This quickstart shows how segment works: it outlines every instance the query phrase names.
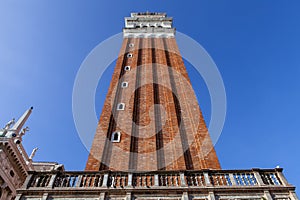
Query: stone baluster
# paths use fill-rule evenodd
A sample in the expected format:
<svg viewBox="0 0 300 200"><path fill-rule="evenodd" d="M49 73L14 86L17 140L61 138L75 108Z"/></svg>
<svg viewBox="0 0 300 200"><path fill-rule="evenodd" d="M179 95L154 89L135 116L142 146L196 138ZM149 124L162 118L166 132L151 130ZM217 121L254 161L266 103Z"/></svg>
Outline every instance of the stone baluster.
<svg viewBox="0 0 300 200"><path fill-rule="evenodd" d="M251 182L249 176L251 175L249 173L245 173L244 176L246 185L251 185Z"/></svg>
<svg viewBox="0 0 300 200"><path fill-rule="evenodd" d="M87 187L91 186L92 180L92 176L88 175L87 178L87 186L86 184Z"/></svg>
<svg viewBox="0 0 300 200"><path fill-rule="evenodd" d="M136 176L138 176L136 173L134 176L133 174L132 181L132 186L137 186L137 181L138 177Z"/></svg>
<svg viewBox="0 0 300 200"><path fill-rule="evenodd" d="M185 176L183 172L182 173L181 171L180 176L181 187L186 187L187 185L186 186Z"/></svg>
<svg viewBox="0 0 300 200"><path fill-rule="evenodd" d="M156 174L154 176L154 186L159 186L159 176L160 175Z"/></svg>
<svg viewBox="0 0 300 200"><path fill-rule="evenodd" d="M128 187L132 187L132 179L133 175L130 173L128 173Z"/></svg>
<svg viewBox="0 0 300 200"><path fill-rule="evenodd" d="M238 185L243 185L243 182L241 178L240 173L236 173L235 175L236 177L237 182L238 180Z"/></svg>
<svg viewBox="0 0 300 200"><path fill-rule="evenodd" d="M255 185L255 182L253 180L253 175L254 174L250 173L248 175L248 180L250 185Z"/></svg>
<svg viewBox="0 0 300 200"><path fill-rule="evenodd" d="M219 175L220 181L220 185L226 185L224 181L224 178L225 174L221 174Z"/></svg>
<svg viewBox="0 0 300 200"><path fill-rule="evenodd" d="M81 183L82 181L82 186L85 187L86 187L87 179L88 178L87 175L83 175L82 179Z"/></svg>
<svg viewBox="0 0 300 200"><path fill-rule="evenodd" d="M265 185L259 172L259 169L252 169L253 173L258 185Z"/></svg>
<svg viewBox="0 0 300 200"><path fill-rule="evenodd" d="M220 185L219 180L219 175L212 175L213 179L213 184L216 185Z"/></svg>
<svg viewBox="0 0 300 200"><path fill-rule="evenodd" d="M247 184L250 185L252 185L250 175L249 173L246 173L245 176L247 180Z"/></svg>
<svg viewBox="0 0 300 200"><path fill-rule="evenodd" d="M169 176L167 175L165 175L165 186L169 186L169 178L168 180Z"/></svg>
<svg viewBox="0 0 300 200"><path fill-rule="evenodd" d="M139 180L139 186L142 187L143 186L142 181L142 175L140 175Z"/></svg>
<svg viewBox="0 0 300 200"><path fill-rule="evenodd" d="M240 173L236 173L236 175L238 182L239 185L244 185L243 181L241 177L241 174Z"/></svg>
<svg viewBox="0 0 300 200"><path fill-rule="evenodd" d="M160 175L160 182L161 186L164 186L164 180L163 179L164 175Z"/></svg>
<svg viewBox="0 0 300 200"><path fill-rule="evenodd" d="M209 176L208 171L205 171L204 173L203 171L205 183L206 186L212 186L212 182L211 184Z"/></svg>
<svg viewBox="0 0 300 200"><path fill-rule="evenodd" d="M248 176L249 184L252 185L256 185L256 183L253 173L250 173Z"/></svg>
<svg viewBox="0 0 300 200"><path fill-rule="evenodd" d="M72 179L71 187L75 187L76 182L78 178L78 175L74 175Z"/></svg>
<svg viewBox="0 0 300 200"><path fill-rule="evenodd" d="M95 187L100 187L101 185L102 177L101 173L100 175L96 175L95 180ZM96 182L96 180L97 180L97 181Z"/></svg>
<svg viewBox="0 0 300 200"><path fill-rule="evenodd" d="M195 182L196 186L199 186L199 183L198 178L199 174L195 174Z"/></svg>
<svg viewBox="0 0 300 200"><path fill-rule="evenodd" d="M71 185L72 176L71 175L67 175L69 176L66 176L66 187L70 187Z"/></svg>
<svg viewBox="0 0 300 200"><path fill-rule="evenodd" d="M195 181L194 177L195 178L194 174L191 174L190 177L190 185L193 186L196 184L194 183Z"/></svg>
<svg viewBox="0 0 300 200"><path fill-rule="evenodd" d="M102 173L101 175L99 175L98 183L97 187L101 187L102 185L103 177Z"/></svg>
<svg viewBox="0 0 300 200"><path fill-rule="evenodd" d="M118 186L118 181L120 184L120 176L117 174L115 174L113 178L113 186L116 187Z"/></svg>
<svg viewBox="0 0 300 200"><path fill-rule="evenodd" d="M179 186L178 179L178 175L176 175L175 180L175 185L178 186Z"/></svg>
<svg viewBox="0 0 300 200"><path fill-rule="evenodd" d="M228 186L229 185L228 182L227 177L229 176L227 174L223 174L222 177L222 184Z"/></svg>
<svg viewBox="0 0 300 200"><path fill-rule="evenodd" d="M241 173L240 176L242 180L243 184L244 185L248 185L246 175L243 173Z"/></svg>
<svg viewBox="0 0 300 200"><path fill-rule="evenodd" d="M225 182L224 183L225 185L230 186L231 185L231 181L229 177L229 174L225 174L224 177Z"/></svg>
<svg viewBox="0 0 300 200"><path fill-rule="evenodd" d="M276 171L277 177L278 177L281 184L285 186L288 186L289 184L282 172L284 170L281 168L277 168L275 169Z"/></svg>
<svg viewBox="0 0 300 200"><path fill-rule="evenodd" d="M171 173L170 180L170 186L174 186L173 175Z"/></svg>
<svg viewBox="0 0 300 200"><path fill-rule="evenodd" d="M79 175L76 183L75 187L80 187L82 181L83 175Z"/></svg>
<svg viewBox="0 0 300 200"><path fill-rule="evenodd" d="M231 181L232 186L236 186L236 182L233 174L231 173L227 174L229 175L230 183Z"/></svg>
<svg viewBox="0 0 300 200"><path fill-rule="evenodd" d="M124 175L120 174L120 178L119 185L120 187L124 187L125 183Z"/></svg>
<svg viewBox="0 0 300 200"><path fill-rule="evenodd" d="M240 173L240 175L242 182L243 185L247 185L247 181L245 177L245 174L244 173Z"/></svg>
<svg viewBox="0 0 300 200"><path fill-rule="evenodd" d="M111 186L115 187L116 185L116 177L117 176L113 175L111 177Z"/></svg>
<svg viewBox="0 0 300 200"><path fill-rule="evenodd" d="M102 187L107 187L108 185L108 179L109 175L108 174L104 174L103 180Z"/></svg>
<svg viewBox="0 0 300 200"><path fill-rule="evenodd" d="M244 173L241 173L240 175L243 185L247 185L247 180Z"/></svg>
<svg viewBox="0 0 300 200"><path fill-rule="evenodd" d="M144 187L147 187L147 175L145 175L144 178Z"/></svg>
<svg viewBox="0 0 300 200"><path fill-rule="evenodd" d="M121 173L120 175L119 186L122 187L124 187L125 183L124 177Z"/></svg>
<svg viewBox="0 0 300 200"><path fill-rule="evenodd" d="M92 175L91 177L92 181L90 186L92 187L96 187L97 181L97 176L96 175Z"/></svg>
<svg viewBox="0 0 300 200"><path fill-rule="evenodd" d="M47 186L47 188L53 188L54 187L54 183L57 176L57 174L52 174L49 182Z"/></svg>
<svg viewBox="0 0 300 200"><path fill-rule="evenodd" d="M268 173L270 180L271 184L274 185L278 185L279 183L277 176L276 177L275 173Z"/></svg>

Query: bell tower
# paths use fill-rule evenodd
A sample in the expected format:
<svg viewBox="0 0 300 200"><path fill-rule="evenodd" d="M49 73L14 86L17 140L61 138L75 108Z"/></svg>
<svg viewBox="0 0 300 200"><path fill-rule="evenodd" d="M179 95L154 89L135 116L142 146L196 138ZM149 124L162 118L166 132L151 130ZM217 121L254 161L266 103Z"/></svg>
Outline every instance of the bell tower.
<svg viewBox="0 0 300 200"><path fill-rule="evenodd" d="M116 64L109 89L95 135L86 166L86 170L91 171L105 170L120 171L143 171L220 169L220 165L199 106L188 76L186 69L175 39L175 29L173 25L173 19L164 13L147 13L131 13L130 17L125 17L125 27L123 31L123 43Z"/></svg>
<svg viewBox="0 0 300 200"><path fill-rule="evenodd" d="M27 170L24 175L25 181L15 192L10 192L9 188L13 188L13 184L7 185L0 180L0 200L43 200L60 200L64 199L81 200L188 200L298 200L294 187L285 178L281 168L269 169L234 169L224 170L220 169L220 165L193 89L175 39L175 30L172 24L172 18L167 17L165 13L132 13L131 17L125 18L125 27L123 31L123 43L115 67L109 89L107 94L86 165L85 171L64 171L63 166L44 162L36 163L27 166ZM11 128L14 120L7 123L3 131L4 141L12 143L20 135L12 130L20 130ZM6 158L9 146L0 142L0 158ZM7 164L2 173L0 164L0 175L4 177L11 176L9 172L10 168ZM21 181L15 177L15 181Z"/></svg>

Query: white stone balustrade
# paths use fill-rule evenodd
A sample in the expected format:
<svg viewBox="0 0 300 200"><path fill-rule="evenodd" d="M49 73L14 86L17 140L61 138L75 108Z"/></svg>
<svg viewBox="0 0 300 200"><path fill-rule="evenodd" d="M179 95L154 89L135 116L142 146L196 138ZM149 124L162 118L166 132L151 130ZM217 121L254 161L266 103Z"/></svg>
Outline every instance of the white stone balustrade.
<svg viewBox="0 0 300 200"><path fill-rule="evenodd" d="M31 176L28 176L28 179L23 187L30 188L38 188L43 187L52 188L99 188L101 187L114 189L115 188L125 188L129 187L138 188L177 187L233 187L244 186L248 187L267 186L283 186L284 180L279 179L282 177L281 169L274 169L266 170L254 169L252 170L219 170L187 171L183 172L175 171L161 171L140 173L142 172L133 173L108 171L98 172L30 172Z"/></svg>

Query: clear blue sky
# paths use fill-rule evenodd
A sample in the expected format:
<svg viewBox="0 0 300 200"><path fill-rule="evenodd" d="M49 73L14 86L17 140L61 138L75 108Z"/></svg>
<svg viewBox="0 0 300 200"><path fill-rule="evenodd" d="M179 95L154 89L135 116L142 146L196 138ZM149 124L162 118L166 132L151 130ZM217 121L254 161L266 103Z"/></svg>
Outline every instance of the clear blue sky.
<svg viewBox="0 0 300 200"><path fill-rule="evenodd" d="M300 95L299 91L300 85L300 1L296 0L218 0L194 1L154 0L82 1L84 0L73 1L49 0L45 1L31 0L26 1L4 0L0 2L0 123L1 127L13 117L19 117L29 106L34 106L34 111L27 124L32 129L24 138L23 144L29 153L37 145L40 149L36 155L35 160L55 161L65 164L66 170L80 170L84 168L88 153L78 137L72 117L72 89L76 74L83 60L92 49L103 40L121 31L124 24L123 17L128 16L133 11L163 11L174 17L174 24L177 29L195 39L208 51L220 70L226 89L228 106L225 126L216 148L223 169L273 168L278 165L284 168L284 172L290 182L299 187L300 161L299 157ZM210 118L210 101L206 87L199 76L192 76L192 81L207 122ZM109 78L102 80L98 87L97 104L97 112L100 114L103 98L106 94L111 68L107 72ZM189 73L194 71L189 66Z"/></svg>

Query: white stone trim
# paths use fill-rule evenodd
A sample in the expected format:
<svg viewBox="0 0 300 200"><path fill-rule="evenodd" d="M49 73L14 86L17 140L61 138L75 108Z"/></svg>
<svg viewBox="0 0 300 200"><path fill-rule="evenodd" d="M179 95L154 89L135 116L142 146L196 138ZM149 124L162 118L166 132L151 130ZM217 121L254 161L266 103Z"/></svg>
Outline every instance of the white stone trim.
<svg viewBox="0 0 300 200"><path fill-rule="evenodd" d="M111 141L115 143L118 142L120 142L121 138L121 132L117 131L113 132L111 137ZM118 138L116 139L115 140L115 136L116 134Z"/></svg>
<svg viewBox="0 0 300 200"><path fill-rule="evenodd" d="M125 72L126 71L130 71L131 70L131 66L128 65L124 67Z"/></svg>
<svg viewBox="0 0 300 200"><path fill-rule="evenodd" d="M117 110L125 110L125 103L119 103L117 106Z"/></svg>
<svg viewBox="0 0 300 200"><path fill-rule="evenodd" d="M175 37L175 33L137 33L123 32L123 37L126 38L173 38Z"/></svg>
<svg viewBox="0 0 300 200"><path fill-rule="evenodd" d="M125 82L125 81L121 83L121 87L123 88L127 88L128 86L128 82Z"/></svg>
<svg viewBox="0 0 300 200"><path fill-rule="evenodd" d="M127 58L132 58L133 56L133 54L132 53L128 53L127 56Z"/></svg>

